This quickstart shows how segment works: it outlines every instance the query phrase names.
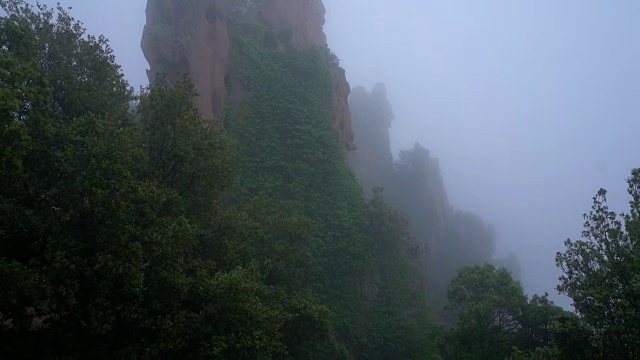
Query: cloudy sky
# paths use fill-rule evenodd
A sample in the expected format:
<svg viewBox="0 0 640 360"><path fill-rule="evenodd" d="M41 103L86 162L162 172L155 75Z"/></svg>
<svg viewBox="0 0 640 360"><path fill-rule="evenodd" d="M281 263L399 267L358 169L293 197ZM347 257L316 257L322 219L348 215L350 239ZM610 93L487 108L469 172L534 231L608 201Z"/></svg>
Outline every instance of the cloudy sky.
<svg viewBox="0 0 640 360"><path fill-rule="evenodd" d="M325 27L330 45L339 56L351 84L371 87L377 82L384 82L396 114L392 135L394 149L410 147L418 141L439 158L450 199L456 207L476 212L497 227L501 252L516 251L522 265L525 289L531 293L548 291L553 295L559 274L554 263L555 252L562 249L565 238L580 236L583 213L589 209L592 197L599 187L607 187L612 208L626 211L627 203L625 179L633 166L640 166L640 107L640 44L640 2L636 0L392 0L325 0L327 22ZM146 63L139 46L144 20L145 0L46 0L49 5L59 1L84 23L91 33L107 35L128 79L136 87L146 84ZM566 299L554 297L566 305Z"/></svg>
<svg viewBox="0 0 640 360"><path fill-rule="evenodd" d="M324 0L328 11L326 29L332 47L341 58L351 83L369 87L379 80L385 83L396 113L392 131L393 144L404 149L419 140L439 158L450 198L455 206L476 212L497 226L503 251L516 251L523 266L524 286L531 292L553 292L558 273L553 260L555 252L562 249L565 238L580 236L583 213L589 209L592 196L600 186L609 189L611 206L624 211L627 204L625 179L633 166L640 166L640 110L639 105L640 85L640 2L632 0L603 1L599 0L469 0L465 1L439 0Z"/></svg>

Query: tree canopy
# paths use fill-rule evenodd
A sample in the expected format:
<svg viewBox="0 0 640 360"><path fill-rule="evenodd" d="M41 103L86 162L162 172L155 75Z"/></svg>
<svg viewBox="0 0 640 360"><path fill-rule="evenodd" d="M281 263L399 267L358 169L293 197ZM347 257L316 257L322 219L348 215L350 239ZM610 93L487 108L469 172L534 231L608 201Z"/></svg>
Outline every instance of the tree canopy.
<svg viewBox="0 0 640 360"><path fill-rule="evenodd" d="M594 341L599 350L597 356L604 358L612 356L618 358L634 358L639 356L640 342L640 169L634 169L627 181L630 198L630 212L618 215L609 209L606 196L608 191L602 189L594 196L591 211L584 215L585 221L582 239L565 241L566 251L557 253L556 262L563 272L557 290L572 298L574 307L594 332Z"/></svg>

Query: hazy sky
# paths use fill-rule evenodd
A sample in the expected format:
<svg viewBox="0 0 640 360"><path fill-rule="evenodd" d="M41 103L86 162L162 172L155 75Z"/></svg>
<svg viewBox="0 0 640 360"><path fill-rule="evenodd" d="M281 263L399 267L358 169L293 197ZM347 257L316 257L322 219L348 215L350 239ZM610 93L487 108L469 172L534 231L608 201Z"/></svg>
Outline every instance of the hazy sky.
<svg viewBox="0 0 640 360"><path fill-rule="evenodd" d="M396 115L392 128L393 147L408 148L417 140L439 157L449 196L455 206L476 212L497 226L500 248L517 252L523 267L524 285L529 292L554 292L558 274L554 261L555 252L562 249L565 238L579 236L582 229L582 214L590 208L592 196L600 186L609 189L611 206L625 211L627 203L625 179L633 166L640 166L640 97L640 2L636 0L529 0L458 1L446 0L324 0L328 11L326 28L330 44L341 59L351 84L371 87L376 81L384 82ZM597 165L606 162L606 172L599 172Z"/></svg>
<svg viewBox="0 0 640 360"><path fill-rule="evenodd" d="M555 295L558 272L554 262L555 252L562 249L565 238L580 236L582 221L581 214L589 209L592 197L599 186L609 189L611 206L617 210L627 210L625 179L633 166L640 166L640 107L640 44L640 2L636 0L485 0L325 0L327 11L326 29L330 45L340 58L351 84L370 87L377 82L384 82L396 114L391 134L394 148L409 148L417 140L439 157L449 196L454 206L475 212L497 226L501 251L516 251L523 268L524 286L529 293L547 291ZM145 0L55 0L74 8L72 13L84 22L91 33L103 33L109 38L128 79L136 87L146 83L146 63L139 46L144 18Z"/></svg>

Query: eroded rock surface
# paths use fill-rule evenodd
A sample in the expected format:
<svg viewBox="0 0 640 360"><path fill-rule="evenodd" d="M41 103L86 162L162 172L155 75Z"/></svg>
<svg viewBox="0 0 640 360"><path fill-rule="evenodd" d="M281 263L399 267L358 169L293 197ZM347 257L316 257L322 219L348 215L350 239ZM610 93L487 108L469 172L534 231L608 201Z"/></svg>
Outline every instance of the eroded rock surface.
<svg viewBox="0 0 640 360"><path fill-rule="evenodd" d="M313 46L327 46L326 37L323 30L326 10L321 0L268 0L258 2L259 12L265 22L278 31L291 31L291 43L298 49L303 49Z"/></svg>
<svg viewBox="0 0 640 360"><path fill-rule="evenodd" d="M224 117L227 88L242 88L241 84L230 84L234 78L230 73L229 58L229 35L228 16L238 13L251 16L282 33L289 33L291 44L300 51L313 46L326 47L327 43L323 27L325 20L325 9L322 0L147 0L146 21L141 46L150 67L148 71L149 80L153 81L158 73L164 73L169 81L173 81L181 74L189 74L199 94L195 102L198 109L204 117L213 119L221 124ZM332 86L331 104L334 116L332 126L339 133L342 144L346 150L355 150L355 145L348 102L350 87L346 79L344 70L327 58L327 64L331 74Z"/></svg>
<svg viewBox="0 0 640 360"><path fill-rule="evenodd" d="M357 150L349 154L349 163L360 182L365 192L368 193L376 186L384 187L388 185L388 181L393 171L393 160L390 141L389 131L391 123L395 116L386 96L385 84L379 83L370 92L359 86L354 88L350 96L349 101L351 110Z"/></svg>
<svg viewBox="0 0 640 360"><path fill-rule="evenodd" d="M148 74L149 80L153 81L158 73L164 73L169 81L173 81L181 74L188 74L197 90L199 95L195 100L198 109L205 118L222 119L224 115L224 104L226 95L224 79L228 69L229 40L224 6L220 1L204 0L148 0L146 14L147 21L144 29L141 47L150 67Z"/></svg>

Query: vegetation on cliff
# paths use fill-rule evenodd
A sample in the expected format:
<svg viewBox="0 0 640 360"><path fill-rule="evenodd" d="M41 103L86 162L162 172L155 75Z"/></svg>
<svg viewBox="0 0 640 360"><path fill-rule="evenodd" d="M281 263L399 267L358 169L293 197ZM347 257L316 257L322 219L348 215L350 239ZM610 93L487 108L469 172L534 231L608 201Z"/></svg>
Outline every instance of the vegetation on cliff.
<svg viewBox="0 0 640 360"><path fill-rule="evenodd" d="M187 78L168 86L162 78L136 96L128 87L105 39L91 37L62 9L33 8L19 1L2 1L6 14L0 24L2 71L2 191L0 199L1 245L0 272L5 287L0 297L1 353L3 358L333 358L378 357L393 353L408 358L425 356L432 347L425 294L414 292L411 266L404 254L406 235L400 215L378 198L366 203L342 156L340 144L330 125L326 50L275 50L270 38L243 32L251 27L238 28L234 40L234 76L238 76L246 94L237 108L229 112L229 133L225 135L198 114L191 101L195 93Z"/></svg>
<svg viewBox="0 0 640 360"><path fill-rule="evenodd" d="M331 83L328 68L332 55L323 48L312 48L302 51L296 50L288 44L287 37L255 22L236 20L231 27L231 50L232 86L241 87L243 95L239 103L229 107L226 127L237 142L240 156L232 194L233 203L240 204L262 201L275 210L284 205L313 224L314 232L308 245L315 266L307 272L304 282L331 311L338 338L349 352L361 358L396 353L409 358L418 357L429 349L429 337L415 335L428 333L430 326L425 289L414 290L415 273L406 268L416 266L410 261L406 226L401 215L387 205L380 196L366 202L354 177L344 160L337 134L331 127ZM389 332L407 341L388 341ZM401 314L413 310L410 317ZM232 94L237 90L232 88L228 92Z"/></svg>

